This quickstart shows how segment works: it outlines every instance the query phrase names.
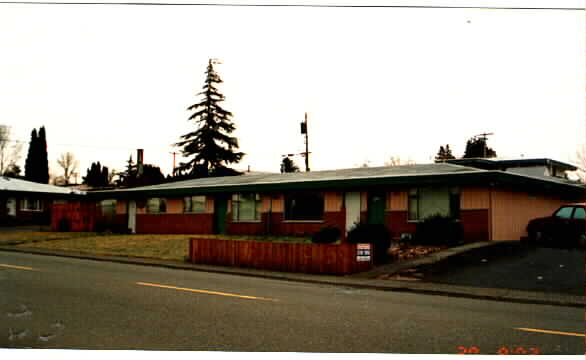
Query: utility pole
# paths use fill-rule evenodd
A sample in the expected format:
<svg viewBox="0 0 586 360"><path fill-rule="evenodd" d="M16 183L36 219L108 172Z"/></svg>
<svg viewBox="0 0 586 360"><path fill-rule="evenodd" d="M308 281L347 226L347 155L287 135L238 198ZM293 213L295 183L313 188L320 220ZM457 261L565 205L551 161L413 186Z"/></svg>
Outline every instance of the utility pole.
<svg viewBox="0 0 586 360"><path fill-rule="evenodd" d="M307 121L308 117L306 111L305 116L305 120L301 124L301 134L305 134L305 143L306 147L305 152L302 153L305 158L305 162L306 172L310 172L309 165L309 154L308 133Z"/></svg>
<svg viewBox="0 0 586 360"><path fill-rule="evenodd" d="M175 175L176 161L176 152L171 152L171 153L173 156L173 165L172 172L173 176Z"/></svg>

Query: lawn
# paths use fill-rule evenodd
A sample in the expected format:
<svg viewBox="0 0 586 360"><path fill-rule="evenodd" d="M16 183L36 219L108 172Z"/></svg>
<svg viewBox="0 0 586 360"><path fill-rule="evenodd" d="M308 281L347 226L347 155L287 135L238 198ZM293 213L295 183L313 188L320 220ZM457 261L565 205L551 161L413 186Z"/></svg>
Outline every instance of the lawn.
<svg viewBox="0 0 586 360"><path fill-rule="evenodd" d="M189 245L188 239L192 237L238 240L253 240L277 242L310 242L310 238L288 237L239 236L219 235L205 235L183 234L179 235L169 234L143 234L127 235L84 233L38 233L45 234L44 240L40 234L36 237L27 235L34 233L12 233L13 244L19 247L59 250L98 255L111 255L150 258L179 261L185 261L188 254ZM35 240L24 241L25 238ZM18 234L23 237L19 238Z"/></svg>

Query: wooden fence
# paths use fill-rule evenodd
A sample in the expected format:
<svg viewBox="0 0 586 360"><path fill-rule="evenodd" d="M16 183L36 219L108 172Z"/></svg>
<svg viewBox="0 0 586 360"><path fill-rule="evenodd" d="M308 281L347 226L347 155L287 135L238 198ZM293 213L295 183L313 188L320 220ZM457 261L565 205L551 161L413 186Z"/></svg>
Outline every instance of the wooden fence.
<svg viewBox="0 0 586 360"><path fill-rule="evenodd" d="M329 244L278 243L272 242L226 240L190 238L189 254L190 262L197 264L217 265L238 267L242 267L289 272L312 273L341 275L355 273L369 270L372 266L372 253L369 261L357 261L357 244L344 243L339 245Z"/></svg>

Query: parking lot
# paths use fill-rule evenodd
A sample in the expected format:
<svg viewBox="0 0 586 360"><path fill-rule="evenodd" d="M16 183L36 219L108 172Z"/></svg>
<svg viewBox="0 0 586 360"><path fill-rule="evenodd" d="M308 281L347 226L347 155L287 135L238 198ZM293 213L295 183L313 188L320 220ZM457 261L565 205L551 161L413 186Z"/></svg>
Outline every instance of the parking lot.
<svg viewBox="0 0 586 360"><path fill-rule="evenodd" d="M563 249L539 247L529 247L516 242L495 247L473 251L456 256L439 263L419 268L418 271L423 273L423 281L490 288L498 288L557 293L582 296L586 293L585 286L586 279L585 272L585 251L578 249Z"/></svg>

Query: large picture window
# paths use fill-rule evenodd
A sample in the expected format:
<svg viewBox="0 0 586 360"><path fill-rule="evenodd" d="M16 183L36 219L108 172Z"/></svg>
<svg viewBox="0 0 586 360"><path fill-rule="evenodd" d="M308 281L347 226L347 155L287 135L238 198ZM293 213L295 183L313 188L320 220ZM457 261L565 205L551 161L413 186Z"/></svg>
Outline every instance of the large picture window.
<svg viewBox="0 0 586 360"><path fill-rule="evenodd" d="M166 211L166 199L162 198L149 198L147 201L147 213L157 214L158 213L165 213Z"/></svg>
<svg viewBox="0 0 586 360"><path fill-rule="evenodd" d="M251 193L242 193L238 194L233 194L232 199L232 220L235 222L260 221L260 217L261 203L259 194Z"/></svg>
<svg viewBox="0 0 586 360"><path fill-rule="evenodd" d="M117 201L115 200L110 199L108 200L102 200L100 203L101 212L103 216L114 216L116 213L116 207Z"/></svg>
<svg viewBox="0 0 586 360"><path fill-rule="evenodd" d="M316 192L302 192L298 193L293 193L285 195L285 220L301 220L299 221L308 220L323 220L324 208L324 197L322 193Z"/></svg>
<svg viewBox="0 0 586 360"><path fill-rule="evenodd" d="M23 211L43 211L43 203L40 199L22 198L21 203L20 210Z"/></svg>
<svg viewBox="0 0 586 360"><path fill-rule="evenodd" d="M204 213L206 209L205 202L206 204L206 197L204 196L187 196L189 197L184 197L184 212L187 213Z"/></svg>
<svg viewBox="0 0 586 360"><path fill-rule="evenodd" d="M408 220L413 221L422 220L430 216L437 215L448 216L454 218L459 218L460 214L460 192L458 187L422 187L420 188L413 188L409 190L408 207Z"/></svg>

